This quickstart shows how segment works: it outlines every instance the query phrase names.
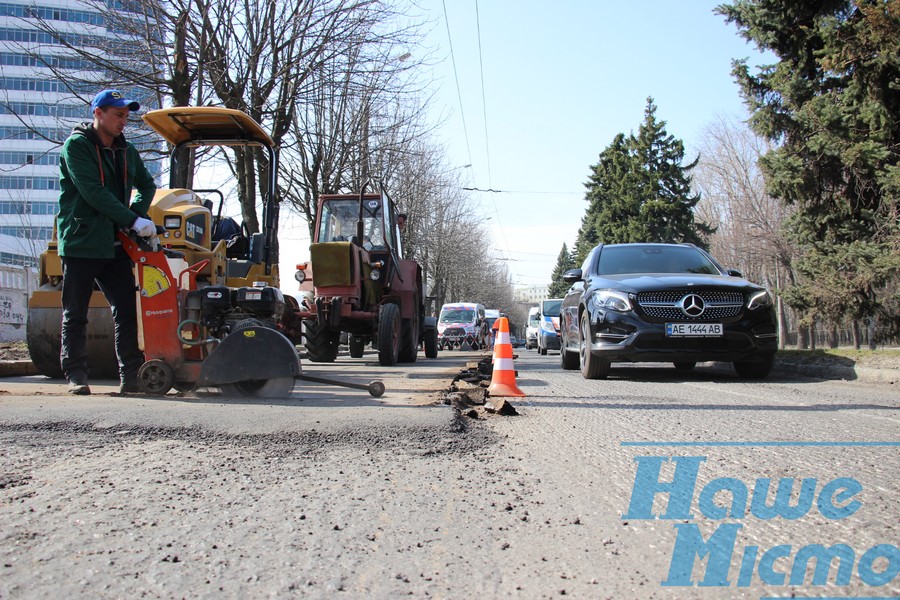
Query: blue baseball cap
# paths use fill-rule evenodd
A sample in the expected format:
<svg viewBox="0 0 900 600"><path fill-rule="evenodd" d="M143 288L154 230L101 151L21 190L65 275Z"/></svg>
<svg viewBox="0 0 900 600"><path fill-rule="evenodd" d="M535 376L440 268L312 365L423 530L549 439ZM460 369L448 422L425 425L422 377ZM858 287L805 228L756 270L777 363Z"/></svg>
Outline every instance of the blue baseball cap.
<svg viewBox="0 0 900 600"><path fill-rule="evenodd" d="M140 106L138 102L126 99L124 95L120 91L107 89L100 92L96 95L91 104L91 110L104 107L110 106L118 108L126 107L131 111L135 111L139 110Z"/></svg>

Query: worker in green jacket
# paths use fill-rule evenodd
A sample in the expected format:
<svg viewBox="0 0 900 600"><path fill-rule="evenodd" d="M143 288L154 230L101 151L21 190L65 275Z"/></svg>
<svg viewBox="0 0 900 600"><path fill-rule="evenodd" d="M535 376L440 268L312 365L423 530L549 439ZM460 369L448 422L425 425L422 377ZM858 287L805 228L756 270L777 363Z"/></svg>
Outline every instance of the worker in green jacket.
<svg viewBox="0 0 900 600"><path fill-rule="evenodd" d="M90 395L86 331L89 302L95 281L109 303L115 324L115 347L119 368L121 393L139 392L138 371L144 360L137 337L136 289L132 262L115 236L116 230L129 229L142 237L150 237L156 234L155 225L146 215L157 187L136 148L124 138L123 132L130 112L139 110L139 103L128 99L118 90L104 90L96 95L91 105L94 120L77 126L64 144L60 157L60 194L57 220L58 250L63 267L61 349L61 367L68 381L68 394ZM133 188L138 192L132 199Z"/></svg>

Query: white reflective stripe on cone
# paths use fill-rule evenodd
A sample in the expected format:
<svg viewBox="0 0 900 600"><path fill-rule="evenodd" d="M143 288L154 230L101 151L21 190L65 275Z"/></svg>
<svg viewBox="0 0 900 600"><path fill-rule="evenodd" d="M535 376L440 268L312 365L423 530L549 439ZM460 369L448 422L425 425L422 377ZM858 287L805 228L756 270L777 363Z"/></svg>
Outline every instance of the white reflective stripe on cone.
<svg viewBox="0 0 900 600"><path fill-rule="evenodd" d="M514 363L512 358L495 358L493 367L495 370L506 371L514 371Z"/></svg>
<svg viewBox="0 0 900 600"><path fill-rule="evenodd" d="M509 332L499 332L496 337L495 341L495 345L500 344L510 344Z"/></svg>

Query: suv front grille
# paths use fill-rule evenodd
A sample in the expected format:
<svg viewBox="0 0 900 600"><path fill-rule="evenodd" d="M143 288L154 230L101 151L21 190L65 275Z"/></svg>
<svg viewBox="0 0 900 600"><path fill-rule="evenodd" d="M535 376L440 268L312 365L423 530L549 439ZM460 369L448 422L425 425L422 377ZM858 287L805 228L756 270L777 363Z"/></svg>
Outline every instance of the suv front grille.
<svg viewBox="0 0 900 600"><path fill-rule="evenodd" d="M741 313L743 306L743 296L740 292L684 290L686 291L670 291L644 292L637 294L637 304L644 315L653 320L687 322L716 321L738 317ZM704 306L702 313L696 316L691 316L682 311L682 300L689 295L695 295L701 298Z"/></svg>

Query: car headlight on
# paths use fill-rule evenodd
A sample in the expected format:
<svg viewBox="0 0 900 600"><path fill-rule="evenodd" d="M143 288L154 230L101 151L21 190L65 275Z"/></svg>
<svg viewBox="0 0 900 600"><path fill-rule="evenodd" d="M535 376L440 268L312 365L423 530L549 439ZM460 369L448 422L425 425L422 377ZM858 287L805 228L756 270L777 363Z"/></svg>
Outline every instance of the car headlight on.
<svg viewBox="0 0 900 600"><path fill-rule="evenodd" d="M381 271L378 269L373 269L372 271L371 269L369 276L372 281L377 281L380 279L381 275Z"/></svg>
<svg viewBox="0 0 900 600"><path fill-rule="evenodd" d="M632 304L627 294L612 290L597 290L592 295L591 300L595 308L612 310L620 312L632 311Z"/></svg>
<svg viewBox="0 0 900 600"><path fill-rule="evenodd" d="M760 292L753 294L748 302L747 307L750 310L755 310L772 305L772 299L770 295L767 291L760 291Z"/></svg>

